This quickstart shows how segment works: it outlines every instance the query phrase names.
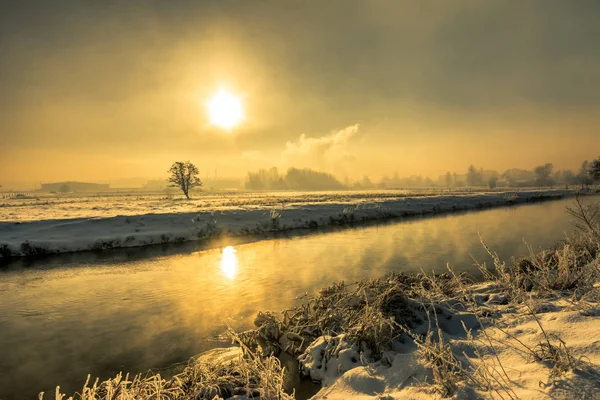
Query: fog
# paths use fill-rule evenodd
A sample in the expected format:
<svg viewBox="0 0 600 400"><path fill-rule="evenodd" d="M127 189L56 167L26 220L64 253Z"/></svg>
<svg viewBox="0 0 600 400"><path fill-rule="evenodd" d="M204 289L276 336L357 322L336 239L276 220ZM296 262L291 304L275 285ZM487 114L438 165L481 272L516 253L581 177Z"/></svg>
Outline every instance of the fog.
<svg viewBox="0 0 600 400"><path fill-rule="evenodd" d="M551 161L556 169L577 169L583 160L597 158L600 102L600 4L590 1L539 0L522 2L440 1L360 1L356 0L308 1L120 1L87 2L37 1L1 3L0 15L0 183L5 188L34 188L42 182L71 180L109 182L116 186L138 186L151 179L163 179L173 160L192 160L204 174L243 181L249 172L276 167L283 173L291 167L308 168L332 174L340 181L381 180L386 176L427 176L435 179L449 171L465 172L471 163L487 170L528 169ZM223 85L241 97L247 118L231 132L210 125L203 104Z"/></svg>

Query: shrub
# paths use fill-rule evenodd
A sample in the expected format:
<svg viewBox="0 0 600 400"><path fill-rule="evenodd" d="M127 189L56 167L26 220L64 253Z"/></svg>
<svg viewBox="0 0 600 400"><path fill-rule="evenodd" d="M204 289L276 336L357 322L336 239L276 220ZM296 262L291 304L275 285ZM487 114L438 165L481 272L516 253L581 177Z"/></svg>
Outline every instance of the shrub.
<svg viewBox="0 0 600 400"><path fill-rule="evenodd" d="M54 252L42 246L35 245L28 241L24 241L26 242L21 243L20 248L21 253L26 257L36 257L48 255L53 254Z"/></svg>

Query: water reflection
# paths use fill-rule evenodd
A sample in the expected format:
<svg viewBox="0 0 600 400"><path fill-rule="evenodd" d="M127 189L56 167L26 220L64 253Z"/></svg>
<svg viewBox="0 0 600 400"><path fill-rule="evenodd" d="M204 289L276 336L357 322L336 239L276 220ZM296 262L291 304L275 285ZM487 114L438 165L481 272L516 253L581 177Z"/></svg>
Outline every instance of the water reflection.
<svg viewBox="0 0 600 400"><path fill-rule="evenodd" d="M224 275L231 280L235 277L238 267L237 250L232 246L228 246L224 248L223 247L221 261L220 263L221 269Z"/></svg>

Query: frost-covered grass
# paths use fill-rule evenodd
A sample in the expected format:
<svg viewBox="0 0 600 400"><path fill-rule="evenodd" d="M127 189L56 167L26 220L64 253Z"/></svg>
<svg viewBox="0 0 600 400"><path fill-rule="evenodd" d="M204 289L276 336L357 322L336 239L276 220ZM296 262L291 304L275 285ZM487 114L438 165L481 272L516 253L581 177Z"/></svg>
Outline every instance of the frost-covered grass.
<svg viewBox="0 0 600 400"><path fill-rule="evenodd" d="M158 374L141 375L132 376L119 374L114 378L101 382L97 380L93 381L88 377L81 391L67 398L58 386L53 394L55 400L110 400L114 399L125 400L175 399L180 400L190 400L205 399L216 400L226 398L256 398L278 400L294 399L292 395L285 393L283 389L283 370L278 359L274 357L257 357L250 353L243 354L233 349L224 357L200 357L191 359L184 370L170 379L164 379ZM50 398L40 392L39 399Z"/></svg>
<svg viewBox="0 0 600 400"><path fill-rule="evenodd" d="M55 253L107 249L204 240L226 235L230 236L249 235L298 229L313 229L325 226L351 225L375 220L494 207L560 198L577 193L569 190L547 190L541 191L455 193L428 192L408 193L403 191L284 193L262 193L204 194L191 201L169 199L150 196L69 197L52 199L7 199L0 209L0 258L14 256L40 256Z"/></svg>

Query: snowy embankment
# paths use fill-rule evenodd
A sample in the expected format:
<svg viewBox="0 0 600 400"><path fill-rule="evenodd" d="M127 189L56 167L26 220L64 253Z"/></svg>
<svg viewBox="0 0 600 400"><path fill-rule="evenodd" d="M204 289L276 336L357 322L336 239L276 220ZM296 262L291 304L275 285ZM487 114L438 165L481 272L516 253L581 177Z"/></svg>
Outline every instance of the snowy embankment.
<svg viewBox="0 0 600 400"><path fill-rule="evenodd" d="M457 275L449 266L449 273L436 275L392 273L379 279L367 279L354 283L336 283L304 298L302 304L282 312L259 312L254 322L256 329L239 333L228 331L238 348L220 349L190 360L181 372L167 380L159 374L144 374L124 380L122 373L101 383L87 385L76 400L113 399L115 392L128 399L155 399L159 392L171 399L190 400L194 399L237 400L253 398L287 400L310 397L314 400L355 399L600 399L600 240L597 207L582 207L578 216L585 216L589 223L552 250L543 250L507 264L488 248L494 267L480 266L484 281L475 284L466 275ZM292 392L300 385L290 385L290 375L282 367L283 355L297 360L302 377L321 384L309 393Z"/></svg>
<svg viewBox="0 0 600 400"><path fill-rule="evenodd" d="M0 223L0 257L36 256L55 253L142 246L155 244L176 243L206 239L223 235L239 236L304 228L349 224L400 217L494 207L559 198L576 194L575 190L547 190L543 191L527 191L405 197L389 200L355 203L341 202L337 203L325 202L256 207L247 208L242 206L209 212L205 209L194 212L151 213L134 215L89 218L4 221Z"/></svg>
<svg viewBox="0 0 600 400"><path fill-rule="evenodd" d="M470 287L469 292L479 294L478 311L451 313L443 310L438 316L432 315L431 326L427 324L412 331L426 338L417 346L413 340L397 344L395 350L384 352L384 358L374 364L365 359L360 348L351 344L345 335L322 337L310 345L301 361L306 374L322 383L322 389L311 399L434 399L438 398L471 399L497 398L514 399L600 399L600 308L597 299L573 301L559 296L550 299L533 296L527 304L508 304L507 297L496 285L485 284ZM600 287L596 286L596 297Z"/></svg>
<svg viewBox="0 0 600 400"><path fill-rule="evenodd" d="M423 399L442 398L465 399L600 399L600 221L597 204L580 209L576 218L585 217L588 223L554 249L542 250L525 258L504 262L491 250L487 249L494 263L491 268L480 265L484 281L476 284L464 275L458 275L448 266L449 273L438 275L419 275L390 274L380 279L368 279L352 284L339 283L325 288L302 305L280 313L259 313L255 321L256 329L236 336L238 341L252 352L266 356L287 353L297 357L303 374L323 386L312 399Z"/></svg>

